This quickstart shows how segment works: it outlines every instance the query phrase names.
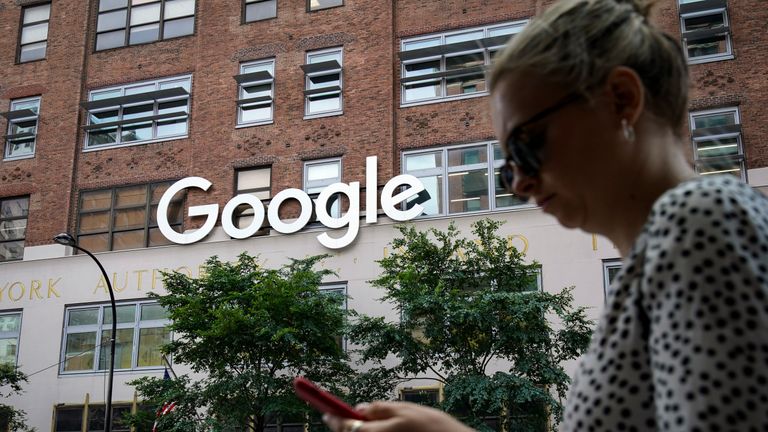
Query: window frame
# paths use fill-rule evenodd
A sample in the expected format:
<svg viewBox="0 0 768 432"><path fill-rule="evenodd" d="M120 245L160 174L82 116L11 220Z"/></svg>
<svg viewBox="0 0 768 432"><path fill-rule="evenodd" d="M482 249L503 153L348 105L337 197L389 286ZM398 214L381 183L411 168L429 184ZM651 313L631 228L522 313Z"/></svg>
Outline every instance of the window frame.
<svg viewBox="0 0 768 432"><path fill-rule="evenodd" d="M52 1L51 1L24 6L21 11L16 57L16 64L21 64L44 60L47 58L48 50L48 43L50 27L50 20L52 9ZM46 38L43 40L22 44L23 33L26 27L39 25L45 23L46 23ZM43 57L24 61L21 60L22 47L40 43L45 41L45 52ZM48 5L48 19L24 24L24 19L26 11L32 8L40 7L40 6Z"/></svg>
<svg viewBox="0 0 768 432"><path fill-rule="evenodd" d="M109 252L125 250L132 250L173 245L171 243L153 246L149 245L150 237L150 230L158 227L157 223L151 224L152 212L152 207L158 207L157 203L152 204L152 187L164 184L172 185L173 179L142 184L124 185L115 186L110 188L79 190L76 226L76 238L79 244L81 237L103 234L108 235L108 249L100 252ZM138 231L138 228L114 229L114 222L116 210L138 209L139 205L132 205L116 206L118 189L126 189L143 185L146 189L146 199L144 204L145 214L143 230L144 234L144 244L141 248L113 249L113 238L115 233ZM81 223L82 215L94 214L109 212L108 226L106 230L96 230L81 234ZM110 191L110 205L109 209L102 208L83 211L83 195L91 192ZM186 198L186 192L182 192L171 199L172 204L180 202L182 210L181 223L169 221L171 228L177 227L183 231L184 221L184 210Z"/></svg>
<svg viewBox="0 0 768 432"><path fill-rule="evenodd" d="M485 96L489 94L489 89L455 95L447 95L447 80L463 76L485 74L482 72L463 75L459 73L449 77L444 76L411 81L407 83L400 82L400 108ZM472 27L400 39L399 54L420 49L406 50L406 45L436 39L440 41L436 44L428 47L438 47L452 44L445 42L447 38L463 34L482 31L483 35L481 39L488 37L492 31L507 27L512 28L512 32L507 34L510 38L523 30L528 23L528 19L497 23L476 27ZM400 80L406 78L406 68L410 65L434 61L439 61L439 73L443 73L448 71L446 64L447 59L464 55L478 53L483 53L483 67L488 68L492 63L493 54L502 49L504 44L485 47L480 47L453 52L436 54L407 60L400 60ZM412 83L419 83L422 82L438 82L440 86L440 96L415 99L410 101L406 100L406 85ZM479 41L480 39L468 39L467 41Z"/></svg>
<svg viewBox="0 0 768 432"><path fill-rule="evenodd" d="M535 208L536 204L526 203L508 206L498 206L496 202L498 197L515 195L507 192L502 195L496 195L495 173L505 163L504 159L495 159L494 147L500 144L496 141L482 141L477 142L409 150L401 152L401 173L413 175L418 178L434 175L443 177L440 193L443 198L439 204L439 212L435 214L419 215L417 219L445 217L454 217L464 215L472 215L502 211ZM450 212L450 191L447 179L450 174L471 170L475 171L483 168L483 164L487 170L488 201L489 205L487 209L476 210L461 212ZM448 151L481 146L486 146L486 162L452 167L448 167ZM441 151L441 167L419 170L407 171L406 159L410 156L427 153L433 153Z"/></svg>
<svg viewBox="0 0 768 432"><path fill-rule="evenodd" d="M75 305L66 305L64 309L64 317L58 371L59 376L102 374L108 369L99 369L100 358L102 352L106 353L109 341L105 342L101 339L104 331L111 331L111 323L104 323L105 314L111 314L111 304L107 302ZM163 364L150 366L138 366L139 360L139 348L140 330L148 328L167 328L171 323L170 317L163 320L146 320L142 325L141 314L143 305L158 305L158 301L145 299L132 301L121 301L116 303L116 307L131 305L135 306L134 315L134 320L132 324L118 322L116 326L117 330L133 328L133 336L131 348L131 368L115 368L115 371L143 371L162 370L167 366ZM93 367L89 370L82 369L69 371L65 370L67 366L67 342L69 334L81 334L84 333L96 333L93 351ZM74 326L69 326L69 317L72 311L98 308L97 324ZM169 340L173 342L173 332L169 330ZM78 331L72 331L70 327L76 327ZM91 350L80 353L81 354L91 351ZM173 361L169 358L169 362Z"/></svg>
<svg viewBox="0 0 768 432"><path fill-rule="evenodd" d="M16 339L16 348L15 357L12 366L18 366L18 359L20 348L20 343L21 331L23 323L23 310L2 310L0 313L0 317L5 316L9 316L18 315L18 329L14 332L10 332L0 331L0 340L12 339Z"/></svg>
<svg viewBox="0 0 768 432"><path fill-rule="evenodd" d="M348 287L347 283L343 282L335 282L331 283L322 284L318 287L320 292L323 294L335 292L340 293L344 296L344 302L342 306L345 312L349 310L348 299ZM340 348L345 352L347 352L347 348L348 342L346 337L342 336L341 339L341 344Z"/></svg>
<svg viewBox="0 0 768 432"><path fill-rule="evenodd" d="M623 267L623 261L619 258L613 258L611 259L606 259L602 260L603 280L603 285L604 303L607 302L608 289L610 288L612 281L610 275L610 271L618 269L620 272Z"/></svg>
<svg viewBox="0 0 768 432"><path fill-rule="evenodd" d="M336 157L334 158L328 158L304 161L303 166L302 189L312 199L313 205L313 216L309 223L318 221L314 210L319 192L311 192L307 191L311 188L325 188L332 184L342 182L343 174L343 165L341 157ZM338 163L339 176L333 180L314 181L310 185L308 178L308 174L310 166L331 164L332 163ZM337 198L336 202L338 206L336 211L329 215L332 217L337 218L342 215L340 194L338 194L339 198Z"/></svg>
<svg viewBox="0 0 768 432"><path fill-rule="evenodd" d="M234 196L242 194L250 194L255 195L261 192L265 192L269 195L267 199L259 198L265 208L265 216L268 209L268 201L272 199L272 165L266 166L259 166L239 168L235 170L234 181ZM258 170L267 170L269 174L269 186L265 187L240 189L239 180L239 173L246 171L256 171ZM242 210L238 210L236 207L233 217L233 223L235 226L240 228L240 218L252 215L252 213L247 214ZM258 236L269 235L270 231L268 222L266 217L262 224L262 228L253 235ZM249 213L252 209L248 209Z"/></svg>
<svg viewBox="0 0 768 432"><path fill-rule="evenodd" d="M680 14L680 25L682 36L682 42L683 48L688 64L698 64L734 59L730 27L730 22L726 6L718 8L708 9L683 13ZM722 14L724 27L726 51L721 53L690 57L688 51L688 39L685 37L686 29L685 23L686 19L695 18L711 15L717 15L718 13Z"/></svg>
<svg viewBox="0 0 768 432"><path fill-rule="evenodd" d="M691 134L691 141L693 148L694 167L697 173L701 175L721 174L727 171L718 171L702 174L700 170L700 165L708 161L729 160L738 163L740 172L739 176L743 181L747 182L746 156L745 156L742 132L732 132L694 137L695 125L695 119L698 117L714 115L734 113L734 126L741 126L740 114L738 106L725 107L689 112L689 126ZM704 158L699 157L699 150L696 142L703 141L717 140L725 138L736 138L738 151L738 155L706 157Z"/></svg>
<svg viewBox="0 0 768 432"><path fill-rule="evenodd" d="M327 48L305 52L305 66L310 65L310 57L326 55L330 53L338 53L339 61L339 68L314 72L304 73L304 79L305 83L304 88L305 93L304 97L304 120L332 116L343 115L344 111L344 100L343 96L344 84L343 72L344 66L343 59L344 57L342 46ZM328 76L338 74L339 88L338 92L339 108L335 109L312 112L310 112L310 100L312 95L305 92L311 91L310 86L311 77ZM326 93L334 93L338 90L330 90ZM314 95L321 95L324 93L316 93ZM334 86L328 86L329 89Z"/></svg>
<svg viewBox="0 0 768 432"><path fill-rule="evenodd" d="M102 403L88 403L86 404L58 404L54 406L54 410L53 419L51 427L51 431L56 432L57 421L59 417L59 411L65 410L68 411L81 411L79 421L81 426L78 432L82 431L83 422L86 426L86 430L91 430L92 410L97 409L105 410L106 406ZM114 424L118 417L115 412L117 410L128 408L130 413L134 414L143 409L144 405L129 401L115 401L112 406L112 417L113 421L112 430L117 432L134 430L130 428L126 429ZM98 417L102 422L106 419L102 417Z"/></svg>
<svg viewBox="0 0 768 432"><path fill-rule="evenodd" d="M240 128L270 124L274 124L275 100L275 80L276 58L249 61L241 63L239 67L239 76L247 75L243 70L248 67L266 65L271 66L271 72L272 78L259 80L238 82L237 91L236 128ZM268 119L249 121L242 121L243 105L251 105L258 106L259 102L241 104L240 101L247 99L243 97L245 87L256 85L263 85L268 83L270 86L270 94L271 100L269 104L270 111L270 115Z"/></svg>
<svg viewBox="0 0 768 432"><path fill-rule="evenodd" d="M116 86L93 89L88 92L88 101L84 103L87 112L86 117L87 121L85 127L83 152L98 151L102 150L155 143L188 138L191 124L192 74L175 76L152 80L139 81ZM169 88L182 88L187 94L158 98L154 98L133 102L122 103L118 101L113 105L105 106L91 109L87 108L87 104L100 101L103 99L93 99L94 95L120 91L120 96L105 98L107 100L118 99L124 97L127 90L144 86L155 85L156 91L163 85L175 82L181 83L183 85ZM128 120L124 119L124 109L146 105L151 102L153 115L159 111L160 104L173 102L186 99L186 112L178 111L177 115L159 119L139 121L143 118L148 118L152 116L141 117ZM144 140L122 141L123 127L132 125L151 122L152 138ZM186 122L186 131L182 134L159 136L157 130L159 122L179 119L184 117ZM95 132L113 129L114 126L117 140L113 143L89 145L90 135ZM101 124L109 125L116 122L91 123L91 115L117 110L117 120L120 124L112 126L95 127ZM151 93L153 92L140 92L131 94ZM185 83L189 88L189 92L184 87Z"/></svg>
<svg viewBox="0 0 768 432"><path fill-rule="evenodd" d="M241 3L242 7L241 18L241 24L247 24L265 21L277 18L277 0L242 0ZM247 17L247 7L249 4L264 3L268 2L274 2L274 6L275 12L274 16L255 20L248 21L246 17Z"/></svg>
<svg viewBox="0 0 768 432"><path fill-rule="evenodd" d="M168 19L164 19L166 3L173 0L154 0L134 6L128 0L125 6L110 9L100 10L100 1L98 2L96 14L96 28L93 49L93 53L134 46L138 46L157 42L195 35L197 30L197 22L196 24L198 0L191 0L194 2L192 14L179 16ZM158 21L144 22L137 25L131 25L131 12L134 7L143 7L160 3L160 8L158 16ZM149 25L156 23L158 26L158 38L154 40L132 44L130 42L131 27L140 27ZM192 33L167 38L163 37L165 30L166 22L183 20L192 17ZM121 11L125 10L125 19L123 27L117 27L106 30L99 31L98 28L99 19L102 15ZM112 46L108 48L98 49L98 44L99 36L106 33L117 32L122 30L124 33L123 44L118 46Z"/></svg>
<svg viewBox="0 0 768 432"><path fill-rule="evenodd" d="M344 0L339 0L340 4L329 6L315 8L313 9L311 5L311 0L306 0L306 12L308 13L321 11L334 8L341 7L345 5Z"/></svg>
<svg viewBox="0 0 768 432"><path fill-rule="evenodd" d="M22 220L22 219L27 221L24 228L24 232L23 237L6 240L0 240L0 244L16 242L22 242L22 253L18 258L12 259L0 259L0 263L7 262L19 261L23 260L26 236L26 232L29 225L29 213L30 195L23 195L19 196L5 197L0 198L0 210L2 207L2 202L27 198L27 206L26 215L22 216L3 217L0 212L0 223L6 221Z"/></svg>
<svg viewBox="0 0 768 432"><path fill-rule="evenodd" d="M36 147L36 142L39 129L39 125L40 109L42 100L42 96L34 96L21 98L11 100L9 106L9 112L3 114L7 115L16 111L13 107L35 101L37 103L35 115L8 119L6 130L7 134L5 135L4 144L3 160L8 161L26 159L35 157ZM11 144L12 128L14 124L18 123L31 121L35 121L33 136L31 153L14 156L10 155Z"/></svg>

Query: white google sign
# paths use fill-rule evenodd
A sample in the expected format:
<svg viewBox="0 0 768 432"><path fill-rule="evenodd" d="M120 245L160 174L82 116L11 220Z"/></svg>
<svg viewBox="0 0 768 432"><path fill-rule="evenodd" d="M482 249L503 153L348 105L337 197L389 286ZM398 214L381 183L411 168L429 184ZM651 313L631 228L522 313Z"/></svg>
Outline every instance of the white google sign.
<svg viewBox="0 0 768 432"><path fill-rule="evenodd" d="M272 199L266 213L261 199L249 194L237 195L227 202L222 211L222 227L229 236L238 239L248 238L260 229L266 216L270 226L278 232L285 234L295 233L303 228L310 220L313 208L313 202L306 192L299 189L292 188L281 191ZM324 232L316 237L323 246L332 249L340 249L352 243L358 234L360 222L360 182L331 184L322 191L316 201L315 210L318 221L328 228L335 229L347 227L346 233L337 239ZM202 227L190 233L179 233L173 230L168 221L168 208L173 195L187 188L197 188L207 191L213 183L201 177L187 177L176 182L164 193L159 202L157 212L158 227L163 235L169 240L178 244L189 244L199 241L208 235L215 226L219 208L219 204L210 204L193 206L188 209L189 216L207 216L206 220ZM387 216L396 221L406 221L414 218L423 212L423 208L419 203L407 210L397 209L398 204L422 192L425 188L421 181L412 175L405 174L396 176L387 182L381 193L381 207ZM368 225L377 222L377 157L366 157L366 186L365 221ZM251 206L254 211L254 219L249 226L242 228L236 227L233 222L233 214L236 208L244 204ZM350 204L346 213L339 217L332 217L328 212L328 201L336 194L346 195ZM291 222L285 222L279 218L279 209L286 200L296 200L300 204L301 210L299 217ZM395 193L400 187L407 187L399 193Z"/></svg>

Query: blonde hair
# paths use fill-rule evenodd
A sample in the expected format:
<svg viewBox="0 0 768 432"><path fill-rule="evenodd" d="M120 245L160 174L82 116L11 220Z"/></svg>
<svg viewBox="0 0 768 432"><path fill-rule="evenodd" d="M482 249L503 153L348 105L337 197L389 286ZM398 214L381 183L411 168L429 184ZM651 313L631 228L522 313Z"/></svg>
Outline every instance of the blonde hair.
<svg viewBox="0 0 768 432"><path fill-rule="evenodd" d="M671 126L676 133L686 117L689 81L687 64L679 42L649 23L648 16L653 3L646 0L560 0L542 14L534 18L523 31L514 37L496 60L490 76L491 92L503 76L524 70L533 71L589 98L591 92L601 85L613 68L623 65L632 69L640 76L645 89L646 109Z"/></svg>

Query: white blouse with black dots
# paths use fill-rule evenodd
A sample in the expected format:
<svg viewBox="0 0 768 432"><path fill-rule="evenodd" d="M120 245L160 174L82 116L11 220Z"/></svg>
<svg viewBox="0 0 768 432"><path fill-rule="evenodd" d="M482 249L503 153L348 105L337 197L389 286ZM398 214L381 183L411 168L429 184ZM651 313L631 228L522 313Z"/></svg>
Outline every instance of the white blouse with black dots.
<svg viewBox="0 0 768 432"><path fill-rule="evenodd" d="M768 198L731 176L707 176L685 182L662 195L654 205L647 222L609 291L606 306L592 340L572 383L562 431L768 431Z"/></svg>

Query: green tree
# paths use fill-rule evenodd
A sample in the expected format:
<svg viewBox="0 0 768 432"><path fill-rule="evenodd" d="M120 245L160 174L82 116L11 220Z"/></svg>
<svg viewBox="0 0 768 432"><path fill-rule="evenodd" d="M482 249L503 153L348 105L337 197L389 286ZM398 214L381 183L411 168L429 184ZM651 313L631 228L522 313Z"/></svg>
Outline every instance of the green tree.
<svg viewBox="0 0 768 432"><path fill-rule="evenodd" d="M22 393L22 384L27 381L27 376L13 365L10 364L0 363L0 394L0 398L6 398L16 394ZM26 412L17 409L12 406L0 403L0 430L4 431L8 430L13 431L34 431L34 428L29 428L26 423Z"/></svg>
<svg viewBox="0 0 768 432"><path fill-rule="evenodd" d="M180 273L164 273L164 282L168 295L150 295L168 310L175 339L163 349L177 362L190 366L194 372L204 374L204 378L194 381L185 375L173 380L145 377L133 382L148 406L161 406L163 402L176 401L177 407L173 414L161 418L159 425L163 431L232 430L262 431L269 416L309 419L309 407L293 395L292 378L300 374L337 392L352 372L343 349L338 345L337 336L345 334L346 316L343 296L320 292L319 285L330 270L315 270L316 265L327 256L316 256L291 262L279 269L265 269L254 257L242 253L234 263L222 262L215 256L206 261L203 275L195 279Z"/></svg>
<svg viewBox="0 0 768 432"><path fill-rule="evenodd" d="M551 415L558 424L563 411L559 399L565 395L570 380L561 364L577 357L586 349L591 335L591 322L586 318L585 309L572 306L571 287L556 293L535 291L538 264L525 262L522 254L496 233L501 223L485 219L473 225L474 241L462 237L453 223L446 232L435 229L420 231L409 225L399 226L401 236L392 242L393 253L379 262L383 272L372 284L385 290L384 300L392 302L401 314L400 322L389 322L382 318L360 317L351 331L351 339L362 346L361 361L382 364L385 358L394 354L399 361L391 370L403 380L430 375L445 386L442 408L465 419L467 423L482 429L489 429L482 421L483 417L500 416L508 430L540 430Z"/></svg>

